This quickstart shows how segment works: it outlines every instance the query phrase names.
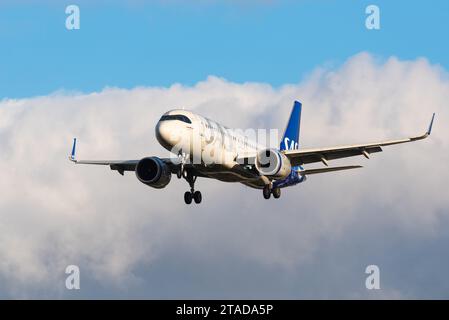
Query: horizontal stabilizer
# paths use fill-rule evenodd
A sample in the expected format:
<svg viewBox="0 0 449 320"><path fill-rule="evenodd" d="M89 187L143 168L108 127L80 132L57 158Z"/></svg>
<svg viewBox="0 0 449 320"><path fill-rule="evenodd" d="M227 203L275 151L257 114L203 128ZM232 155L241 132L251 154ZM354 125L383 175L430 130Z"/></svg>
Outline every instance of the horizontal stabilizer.
<svg viewBox="0 0 449 320"><path fill-rule="evenodd" d="M299 171L300 174L303 175L308 175L321 173L337 171L353 169L360 168L362 168L362 166L358 165L354 165L352 166L346 166L334 167L330 167L314 169L308 169Z"/></svg>

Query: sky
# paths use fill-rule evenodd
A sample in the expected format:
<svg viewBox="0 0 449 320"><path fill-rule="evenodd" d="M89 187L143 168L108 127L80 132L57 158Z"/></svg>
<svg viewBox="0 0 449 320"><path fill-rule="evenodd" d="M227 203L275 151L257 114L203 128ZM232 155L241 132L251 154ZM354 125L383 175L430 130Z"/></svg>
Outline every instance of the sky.
<svg viewBox="0 0 449 320"><path fill-rule="evenodd" d="M107 86L126 88L138 86L167 86L177 82L192 85L210 75L216 75L240 83L251 81L262 82L277 86L287 83L297 83L318 65L339 66L350 56L362 51L368 51L381 57L398 56L404 59L426 57L429 61L447 67L449 62L447 34L449 5L447 1L432 1L431 5L425 1L375 1L381 11L381 30L373 31L365 28L365 9L373 1L278 1L274 0L226 1L94 1L19 1L1 0L0 5L0 40L3 58L0 62L0 97L16 98L48 94L58 90L90 92L100 90ZM78 3L81 16L80 30L68 31L65 27L67 5Z"/></svg>
<svg viewBox="0 0 449 320"><path fill-rule="evenodd" d="M74 1L0 1L0 172L0 298L352 298L371 299L448 298L449 199L447 192L449 150L448 133L449 61L447 37L449 6L445 1L424 2L386 1L181 1L78 1L81 13L81 30L65 29L65 7ZM311 176L304 184L284 190L280 200L266 201L259 190L205 179L197 181L204 198L201 205L184 206L183 195L188 185L174 178L164 191L140 184L132 172L122 177L106 168L75 166L67 160L73 136L78 137L79 158L139 159L149 155L169 156L154 138L154 126L161 114L172 107L185 107L234 128L283 128L294 99L302 101L301 146L315 147L399 138L424 133L433 112L437 114L432 135L428 140L385 149L368 160L362 157L338 161L333 164L362 164L364 168L348 172ZM374 3L380 7L381 30L365 29L365 6ZM65 289L65 267L74 264L80 266L81 290ZM380 267L381 290L365 289L365 267L374 264Z"/></svg>

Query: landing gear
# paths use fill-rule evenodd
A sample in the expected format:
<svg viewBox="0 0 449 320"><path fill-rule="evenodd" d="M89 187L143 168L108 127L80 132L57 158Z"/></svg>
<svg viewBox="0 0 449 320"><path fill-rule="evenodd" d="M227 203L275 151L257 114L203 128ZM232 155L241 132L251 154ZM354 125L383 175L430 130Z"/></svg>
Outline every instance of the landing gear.
<svg viewBox="0 0 449 320"><path fill-rule="evenodd" d="M275 199L276 197L276 199L280 198L281 194L281 190L278 186L277 188L273 188L272 193Z"/></svg>
<svg viewBox="0 0 449 320"><path fill-rule="evenodd" d="M180 164L179 168L176 173L178 179L180 179L184 176L186 175L185 169L184 169L187 157L186 154L181 151L180 151L178 155L179 161L180 159Z"/></svg>
<svg viewBox="0 0 449 320"><path fill-rule="evenodd" d="M184 196L184 200L186 204L191 204L192 202L192 197L193 197L191 192L187 191L188 192L185 192Z"/></svg>
<svg viewBox="0 0 449 320"><path fill-rule="evenodd" d="M186 204L191 204L193 199L196 204L197 204L201 203L202 199L202 195L200 191L196 191L192 193L191 191L186 191L184 195L184 200Z"/></svg>
<svg viewBox="0 0 449 320"><path fill-rule="evenodd" d="M273 188L272 189L270 185L266 185L263 189L263 197L266 199L270 199L272 193L273 195L273 197L277 199L280 198L281 194L281 190L279 187Z"/></svg>
<svg viewBox="0 0 449 320"><path fill-rule="evenodd" d="M190 171L186 171L184 175L183 173L182 176L186 179L190 186L190 191L185 192L184 197L185 203L187 204L191 204L193 199L195 201L194 202L198 204L201 203L202 199L202 195L200 191L195 191L194 189L194 185L197 177L192 175Z"/></svg>
<svg viewBox="0 0 449 320"><path fill-rule="evenodd" d="M265 199L269 199L271 196L271 189L269 185L266 185L263 189L263 196Z"/></svg>
<svg viewBox="0 0 449 320"><path fill-rule="evenodd" d="M193 196L195 203L199 204L200 202L201 204L202 199L202 195L200 191L195 191L193 195Z"/></svg>

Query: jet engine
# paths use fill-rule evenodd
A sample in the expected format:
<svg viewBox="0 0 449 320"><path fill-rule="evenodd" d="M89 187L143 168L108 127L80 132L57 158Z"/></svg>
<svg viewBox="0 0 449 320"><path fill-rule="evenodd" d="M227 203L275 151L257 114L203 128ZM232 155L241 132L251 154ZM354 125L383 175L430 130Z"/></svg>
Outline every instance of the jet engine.
<svg viewBox="0 0 449 320"><path fill-rule="evenodd" d="M260 174L274 179L282 179L287 177L291 172L291 164L288 158L282 153L277 150L273 149L266 149L261 151L257 153L255 164L256 168Z"/></svg>
<svg viewBox="0 0 449 320"><path fill-rule="evenodd" d="M157 157L148 157L140 160L137 164L135 170L136 175L139 181L149 186L160 189L165 187L169 183L171 179L171 173L170 169L164 162L164 161Z"/></svg>

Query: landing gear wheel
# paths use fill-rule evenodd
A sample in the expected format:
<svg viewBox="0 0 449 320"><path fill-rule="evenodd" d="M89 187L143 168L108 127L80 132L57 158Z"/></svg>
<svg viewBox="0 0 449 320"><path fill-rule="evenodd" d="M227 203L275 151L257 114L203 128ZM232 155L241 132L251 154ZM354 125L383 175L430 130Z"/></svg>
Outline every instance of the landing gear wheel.
<svg viewBox="0 0 449 320"><path fill-rule="evenodd" d="M183 172L181 168L179 169L178 169L176 174L178 179L181 179L182 177L182 172Z"/></svg>
<svg viewBox="0 0 449 320"><path fill-rule="evenodd" d="M191 204L192 202L192 193L188 191L186 192L185 192L184 196L184 200L186 204Z"/></svg>
<svg viewBox="0 0 449 320"><path fill-rule="evenodd" d="M271 191L269 186L265 186L263 189L263 196L265 199L269 199L271 195Z"/></svg>
<svg viewBox="0 0 449 320"><path fill-rule="evenodd" d="M197 202L197 204L201 203L202 199L202 195L200 191L195 191L193 194L193 198L196 204Z"/></svg>
<svg viewBox="0 0 449 320"><path fill-rule="evenodd" d="M182 174L181 172L182 177L184 177L189 184L190 188L190 193L189 191L185 192L184 197L185 203L187 204L191 204L193 199L198 205L202 200L202 196L200 191L196 191L194 190L194 186L197 176L194 176L190 170L186 169L182 171L182 169L181 168Z"/></svg>
<svg viewBox="0 0 449 320"><path fill-rule="evenodd" d="M281 194L281 189L279 188L274 188L272 191L272 193L275 199L276 197L276 199L280 198Z"/></svg>

